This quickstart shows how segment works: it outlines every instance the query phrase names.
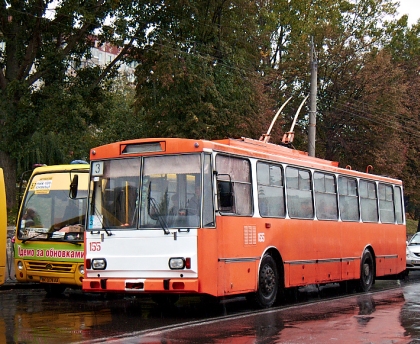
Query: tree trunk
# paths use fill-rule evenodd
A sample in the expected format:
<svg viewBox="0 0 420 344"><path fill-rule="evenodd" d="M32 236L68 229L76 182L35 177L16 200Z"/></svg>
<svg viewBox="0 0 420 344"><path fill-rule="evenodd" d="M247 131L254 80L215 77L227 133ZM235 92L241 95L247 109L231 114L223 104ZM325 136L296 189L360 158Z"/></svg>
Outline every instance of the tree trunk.
<svg viewBox="0 0 420 344"><path fill-rule="evenodd" d="M16 179L17 181L16 175L17 171L16 170L16 161L11 156L4 152L0 150L0 168L2 168L4 173L6 192L6 199L7 209L11 209L15 206L17 201L16 198Z"/></svg>

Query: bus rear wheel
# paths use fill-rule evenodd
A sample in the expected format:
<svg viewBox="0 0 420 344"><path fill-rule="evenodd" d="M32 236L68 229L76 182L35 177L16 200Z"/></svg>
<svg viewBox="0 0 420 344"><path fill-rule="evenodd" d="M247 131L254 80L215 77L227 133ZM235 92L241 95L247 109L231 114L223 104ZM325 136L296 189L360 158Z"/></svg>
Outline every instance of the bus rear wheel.
<svg viewBox="0 0 420 344"><path fill-rule="evenodd" d="M358 291L366 292L369 291L372 286L374 282L375 272L375 268L373 256L369 250L365 250L362 256L361 265L361 270L360 277L358 285Z"/></svg>
<svg viewBox="0 0 420 344"><path fill-rule="evenodd" d="M259 307L263 308L267 308L272 306L276 300L279 286L279 276L277 266L274 259L271 255L265 255L262 259L259 272L258 286L258 290L254 295L254 300Z"/></svg>

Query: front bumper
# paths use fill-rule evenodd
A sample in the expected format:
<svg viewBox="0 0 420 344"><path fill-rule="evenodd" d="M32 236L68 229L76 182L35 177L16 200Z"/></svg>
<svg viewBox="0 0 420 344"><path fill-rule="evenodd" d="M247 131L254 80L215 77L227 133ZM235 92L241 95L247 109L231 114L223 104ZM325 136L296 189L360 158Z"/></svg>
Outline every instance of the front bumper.
<svg viewBox="0 0 420 344"><path fill-rule="evenodd" d="M198 285L199 287L198 279L123 279L111 278L107 279L103 278L84 278L82 285L82 289L87 292L115 292L124 293L128 292L137 293L152 293L161 292L165 293L169 292L174 293L198 293Z"/></svg>

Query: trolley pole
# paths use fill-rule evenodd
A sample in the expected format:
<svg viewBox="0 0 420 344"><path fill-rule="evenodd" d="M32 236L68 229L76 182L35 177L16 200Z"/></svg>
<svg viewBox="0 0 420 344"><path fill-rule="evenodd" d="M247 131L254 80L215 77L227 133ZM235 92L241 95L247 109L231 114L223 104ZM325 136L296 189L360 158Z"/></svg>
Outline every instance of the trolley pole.
<svg viewBox="0 0 420 344"><path fill-rule="evenodd" d="M315 157L315 147L316 125L316 116L317 108L316 104L317 90L317 61L316 54L312 37L310 47L310 60L311 70L310 93L310 105L309 118L308 141L308 155Z"/></svg>

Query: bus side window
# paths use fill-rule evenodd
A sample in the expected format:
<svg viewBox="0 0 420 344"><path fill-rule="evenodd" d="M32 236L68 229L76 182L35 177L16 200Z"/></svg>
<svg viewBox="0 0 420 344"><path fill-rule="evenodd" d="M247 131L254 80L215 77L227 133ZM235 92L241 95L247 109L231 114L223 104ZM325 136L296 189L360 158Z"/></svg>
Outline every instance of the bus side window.
<svg viewBox="0 0 420 344"><path fill-rule="evenodd" d="M218 174L218 181L230 181L231 194L233 195L232 210L228 210L218 209L221 211L229 211L239 215L252 215L252 196L251 173L250 163L248 159L226 156L219 154L216 157L216 166ZM227 188L227 186L220 186L223 188ZM229 202L227 198L225 202ZM229 190L221 190L223 191L230 191Z"/></svg>
<svg viewBox="0 0 420 344"><path fill-rule="evenodd" d="M360 197L361 215L363 222L378 222L378 217L377 197L376 184L373 182L364 180L359 180Z"/></svg>
<svg viewBox="0 0 420 344"><path fill-rule="evenodd" d="M314 214L312 199L311 176L309 171L292 167L286 167L286 191L287 195L288 207L289 216L293 218L313 218Z"/></svg>
<svg viewBox="0 0 420 344"><path fill-rule="evenodd" d="M403 210L402 201L402 191L400 187L396 186L394 188L394 202L395 210L396 222L399 224L403 224L404 222Z"/></svg>
<svg viewBox="0 0 420 344"><path fill-rule="evenodd" d="M285 211L283 175L283 168L279 165L270 164L263 162L258 162L257 167L258 200L260 215L264 217L285 217Z"/></svg>
<svg viewBox="0 0 420 344"><path fill-rule="evenodd" d="M387 185L380 183L379 186L379 205L380 221L383 223L394 223L395 219L394 212L394 203L393 190L391 185Z"/></svg>
<svg viewBox="0 0 420 344"><path fill-rule="evenodd" d="M228 181L217 180L217 184L218 196L219 210L221 211L232 212L234 207L233 188L232 182Z"/></svg>
<svg viewBox="0 0 420 344"><path fill-rule="evenodd" d="M315 172L314 175L315 199L316 214L318 219L327 220L334 220L338 219L337 199L336 190L335 176L319 172Z"/></svg>
<svg viewBox="0 0 420 344"><path fill-rule="evenodd" d="M357 184L357 179L340 176L338 180L339 203L340 213L342 221L359 221L359 204Z"/></svg>

